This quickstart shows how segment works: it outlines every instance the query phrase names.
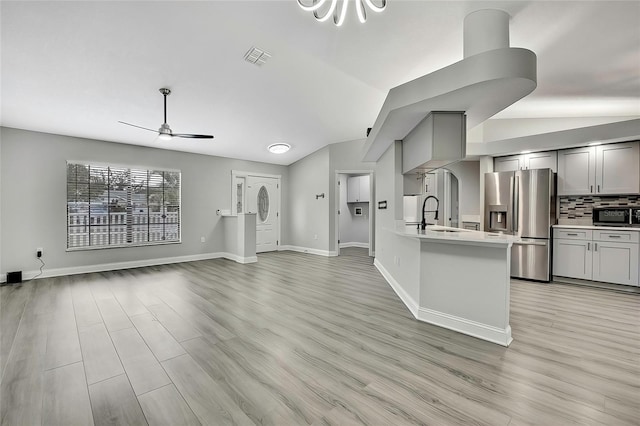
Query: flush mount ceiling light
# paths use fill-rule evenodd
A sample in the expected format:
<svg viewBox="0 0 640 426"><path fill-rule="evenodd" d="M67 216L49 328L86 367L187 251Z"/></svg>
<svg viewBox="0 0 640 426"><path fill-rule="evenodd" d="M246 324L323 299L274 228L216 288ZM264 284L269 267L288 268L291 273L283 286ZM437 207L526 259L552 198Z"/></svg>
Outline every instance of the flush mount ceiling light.
<svg viewBox="0 0 640 426"><path fill-rule="evenodd" d="M287 152L291 147L291 146L285 143L276 143L268 146L268 150L272 153L277 154L282 154Z"/></svg>
<svg viewBox="0 0 640 426"><path fill-rule="evenodd" d="M298 4L303 10L313 12L316 21L323 22L329 19L333 14L333 19L336 26L341 26L344 22L347 13L348 5L352 0L342 0L342 5L338 7L339 0L297 0ZM365 4L374 12L382 12L386 7L386 0L380 0L380 6L374 4L373 0L355 0L356 13L360 22L362 23L366 22L366 15Z"/></svg>

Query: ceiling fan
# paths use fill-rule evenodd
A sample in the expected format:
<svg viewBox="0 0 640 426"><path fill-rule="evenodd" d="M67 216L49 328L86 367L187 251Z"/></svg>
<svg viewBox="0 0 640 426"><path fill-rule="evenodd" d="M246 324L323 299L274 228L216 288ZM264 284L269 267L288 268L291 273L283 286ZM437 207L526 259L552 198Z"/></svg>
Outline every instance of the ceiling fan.
<svg viewBox="0 0 640 426"><path fill-rule="evenodd" d="M163 88L159 89L164 98L164 121L158 130L151 129L144 127L121 121L118 121L119 123L138 128L154 132L158 134L159 139L164 140L170 140L174 137L188 138L203 139L212 139L215 137L211 135L195 134L191 134L173 133L167 121L167 97L171 92L171 90L167 88Z"/></svg>

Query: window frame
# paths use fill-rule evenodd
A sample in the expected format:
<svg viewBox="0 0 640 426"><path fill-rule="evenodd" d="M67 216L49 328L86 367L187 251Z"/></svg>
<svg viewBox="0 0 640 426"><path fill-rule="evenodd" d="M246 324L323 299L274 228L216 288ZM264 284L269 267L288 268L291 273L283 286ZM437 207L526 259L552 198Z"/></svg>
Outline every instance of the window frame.
<svg viewBox="0 0 640 426"><path fill-rule="evenodd" d="M86 251L138 247L182 244L183 225L182 218L182 171L179 169L175 169L149 166L131 165L80 160L67 160L65 164L65 170L66 200L65 204L66 234L66 252ZM150 172L155 171L170 172L179 174L179 178L178 197L179 201L178 208L178 240L165 241L167 240L156 241L138 242L102 245L92 245L69 247L69 231L70 227L69 222L69 198L68 188L69 182L68 169L70 165L79 165L100 168L124 169ZM149 208L148 199L147 197L147 209Z"/></svg>

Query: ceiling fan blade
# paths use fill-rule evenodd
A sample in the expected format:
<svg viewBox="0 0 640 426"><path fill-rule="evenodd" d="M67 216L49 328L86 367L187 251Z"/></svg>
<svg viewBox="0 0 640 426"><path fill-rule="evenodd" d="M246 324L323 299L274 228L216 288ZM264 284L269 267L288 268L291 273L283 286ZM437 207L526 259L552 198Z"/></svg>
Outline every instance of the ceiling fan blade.
<svg viewBox="0 0 640 426"><path fill-rule="evenodd" d="M151 131L155 133L158 133L158 130L152 129L151 129L144 127L121 121L118 121L119 123L134 127L146 130Z"/></svg>
<svg viewBox="0 0 640 426"><path fill-rule="evenodd" d="M188 138L207 139L212 139L215 137L211 135L191 134L175 134L175 133L171 135L174 137Z"/></svg>
<svg viewBox="0 0 640 426"><path fill-rule="evenodd" d="M159 138L164 140L173 137L187 138L202 139L212 139L215 137L211 135L195 134L174 134L171 129L167 122L167 96L171 94L171 90L167 88L158 89L163 96L164 110L164 121L158 130L144 127L122 121L118 121L119 123L130 126L153 132L159 135Z"/></svg>

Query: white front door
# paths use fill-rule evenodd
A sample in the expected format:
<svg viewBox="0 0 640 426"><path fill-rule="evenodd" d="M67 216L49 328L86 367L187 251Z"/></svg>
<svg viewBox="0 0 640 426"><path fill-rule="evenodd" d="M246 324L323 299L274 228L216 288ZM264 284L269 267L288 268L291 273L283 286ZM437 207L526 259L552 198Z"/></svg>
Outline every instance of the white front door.
<svg viewBox="0 0 640 426"><path fill-rule="evenodd" d="M247 212L256 214L256 253L277 250L278 246L279 224L279 212L280 198L279 179L266 177L252 176L248 176L247 181Z"/></svg>

